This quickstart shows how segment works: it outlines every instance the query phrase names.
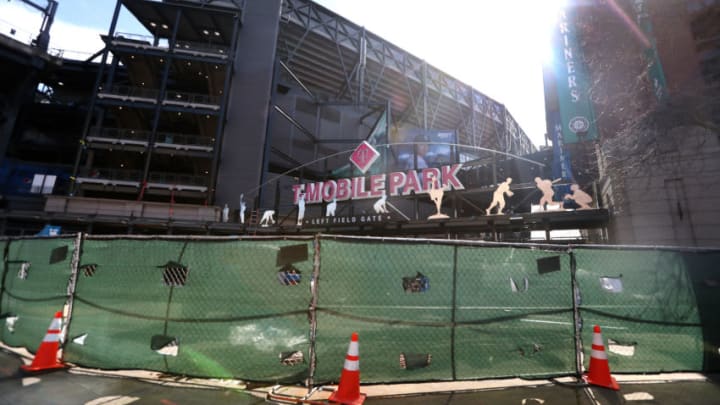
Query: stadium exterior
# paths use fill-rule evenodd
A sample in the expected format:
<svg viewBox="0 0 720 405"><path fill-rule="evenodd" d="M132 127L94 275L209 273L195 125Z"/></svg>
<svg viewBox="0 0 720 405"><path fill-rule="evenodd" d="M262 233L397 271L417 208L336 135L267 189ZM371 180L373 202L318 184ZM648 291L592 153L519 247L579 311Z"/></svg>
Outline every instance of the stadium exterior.
<svg viewBox="0 0 720 405"><path fill-rule="evenodd" d="M351 219L374 213L372 199L337 202L337 215L347 219L336 231L371 234L450 234L497 239L527 240L530 230L602 228L608 219L605 209L530 215L530 203L536 199L534 177L550 177L551 154L538 151L503 105L378 36L308 0L186 1L118 0L107 34L102 36L106 47L85 61L66 59L4 36L1 57L6 75L17 78L4 90L6 120L2 130L5 184L1 233L8 235L34 233L47 224L62 226L64 231L100 233L188 233L211 234L315 232L332 228L320 221L332 200L324 199L301 209L307 222L300 227L297 186L364 176L348 159L362 141L367 141L382 155L361 183L369 190L371 174L400 172L423 183L420 187L390 198L389 216L360 225ZM453 170L461 187L453 187L445 196L442 209L449 217L441 222L427 220L437 209L427 194L433 171L423 173L418 150L421 143L436 149L432 166L445 173ZM510 176L517 196L508 202L505 215L485 216L494 188ZM120 32L116 29L120 12L129 12L148 32ZM258 226L260 215L273 210L276 223L266 228Z"/></svg>

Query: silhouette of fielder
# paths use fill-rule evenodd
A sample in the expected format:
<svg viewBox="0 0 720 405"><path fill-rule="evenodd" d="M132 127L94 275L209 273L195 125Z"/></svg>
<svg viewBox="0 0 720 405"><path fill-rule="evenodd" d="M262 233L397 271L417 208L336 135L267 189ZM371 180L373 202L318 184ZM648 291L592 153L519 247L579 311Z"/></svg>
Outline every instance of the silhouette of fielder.
<svg viewBox="0 0 720 405"><path fill-rule="evenodd" d="M509 197L513 196L514 192L510 191L510 185L512 181L512 178L508 177L505 182L499 184L497 189L493 194L493 199L491 204L486 210L486 215L490 215L490 211L496 206L498 207L497 214L501 214L505 206L505 201L503 193Z"/></svg>

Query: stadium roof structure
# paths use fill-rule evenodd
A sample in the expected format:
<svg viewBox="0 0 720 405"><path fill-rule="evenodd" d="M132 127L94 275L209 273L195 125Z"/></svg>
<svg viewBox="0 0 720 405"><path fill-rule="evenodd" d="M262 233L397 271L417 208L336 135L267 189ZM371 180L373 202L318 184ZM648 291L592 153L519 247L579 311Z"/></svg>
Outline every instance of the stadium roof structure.
<svg viewBox="0 0 720 405"><path fill-rule="evenodd" d="M460 143L521 155L534 152L536 148L504 105L392 43L311 0L284 0L276 51L281 69L281 83L298 84L319 104L391 105L394 123L415 125L420 128L456 130ZM178 34L178 40L199 42L208 40L208 32L214 42L230 43L233 27L230 15L225 19L218 18L222 13L206 13L207 10L243 12L243 2L238 0L165 0L161 2L138 0L121 0L123 4L149 32L156 34L173 24L174 14L172 4L183 5L183 28Z"/></svg>
<svg viewBox="0 0 720 405"><path fill-rule="evenodd" d="M521 155L534 152L535 147L504 105L375 34L339 15L309 0L285 0L277 48L278 56L284 68L282 73L288 82L298 81L320 103L385 104L389 99L395 123L409 123L420 128L451 129L458 131L460 143Z"/></svg>

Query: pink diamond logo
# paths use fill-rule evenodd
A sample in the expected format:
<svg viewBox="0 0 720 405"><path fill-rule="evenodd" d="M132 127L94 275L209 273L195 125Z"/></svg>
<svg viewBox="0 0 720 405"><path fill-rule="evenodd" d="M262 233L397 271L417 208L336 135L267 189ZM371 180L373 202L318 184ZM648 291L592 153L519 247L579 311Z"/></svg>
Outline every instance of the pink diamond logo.
<svg viewBox="0 0 720 405"><path fill-rule="evenodd" d="M354 151L350 157L350 161L364 174L377 159L381 154L372 146L367 142L363 141Z"/></svg>

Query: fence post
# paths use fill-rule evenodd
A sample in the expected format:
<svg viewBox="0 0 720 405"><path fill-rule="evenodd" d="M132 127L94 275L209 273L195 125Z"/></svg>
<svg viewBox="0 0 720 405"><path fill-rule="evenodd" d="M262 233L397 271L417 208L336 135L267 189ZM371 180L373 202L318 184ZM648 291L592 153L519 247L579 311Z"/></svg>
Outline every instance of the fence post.
<svg viewBox="0 0 720 405"><path fill-rule="evenodd" d="M74 249L70 265L71 267L71 274L68 280L67 288L66 292L67 298L65 305L67 308L66 320L63 325L63 329L61 334L64 338L64 343L69 340L68 334L70 323L72 319L73 311L74 299L78 277L78 272L80 264L82 246L84 238L82 232L78 232L74 242ZM64 356L64 349L61 355L61 360Z"/></svg>
<svg viewBox="0 0 720 405"><path fill-rule="evenodd" d="M582 358L583 354L582 337L582 319L579 310L579 306L581 302L580 290L577 284L576 275L577 266L575 256L571 246L568 250L568 252L570 259L570 268L572 293L573 315L574 334L575 346L575 359L576 375L579 379L582 374L583 361Z"/></svg>
<svg viewBox="0 0 720 405"><path fill-rule="evenodd" d="M2 274L0 280L0 316L3 315L2 309L3 295L5 291L5 281L8 271L8 262L9 248L11 241L8 237L4 242L5 242L3 253L3 265Z"/></svg>
<svg viewBox="0 0 720 405"><path fill-rule="evenodd" d="M320 265L321 263L320 255L321 251L320 240L320 234L316 234L313 240L313 273L310 281L311 301L308 310L308 314L310 325L309 369L309 374L306 383L307 390L310 395L314 385L314 376L316 368L316 349L317 317L316 309L318 300L319 280Z"/></svg>
<svg viewBox="0 0 720 405"><path fill-rule="evenodd" d="M454 382L457 378L456 373L456 360L455 339L456 329L457 293L457 278L458 256L458 247L456 243L454 246L453 259L453 273L452 296L452 306L451 321L452 325L451 334L451 357L452 379Z"/></svg>

